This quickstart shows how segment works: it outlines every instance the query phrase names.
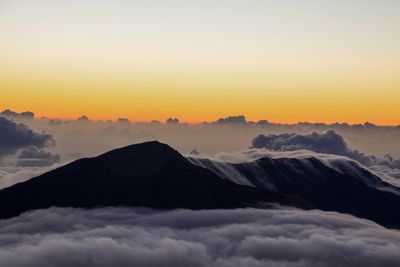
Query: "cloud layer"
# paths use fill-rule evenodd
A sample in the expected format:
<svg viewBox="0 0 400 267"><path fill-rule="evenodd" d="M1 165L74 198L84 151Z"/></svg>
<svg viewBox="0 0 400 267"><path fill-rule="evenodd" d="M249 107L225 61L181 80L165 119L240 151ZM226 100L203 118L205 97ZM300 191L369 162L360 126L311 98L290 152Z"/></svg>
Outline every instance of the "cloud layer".
<svg viewBox="0 0 400 267"><path fill-rule="evenodd" d="M216 121L215 123L222 124L238 123L242 124L246 124L247 122L245 116L241 115L237 116L229 116L225 118L221 118Z"/></svg>
<svg viewBox="0 0 400 267"><path fill-rule="evenodd" d="M243 266L247 267L264 266L333 266L387 266L400 266L400 232L389 230L368 221L341 214L316 211L284 210L259 210L251 209L196 211L180 210L161 212L144 209L107 208L90 210L52 208L48 210L40 210L11 219L0 221L0 266L14 267L35 266L204 266Z"/></svg>
<svg viewBox="0 0 400 267"><path fill-rule="evenodd" d="M342 136L333 130L329 130L323 133L313 132L309 134L297 134L293 133L289 134L281 134L259 135L252 140L252 146L255 148L265 148L274 151L285 151L308 150L320 153L344 156L355 160L366 166L380 165L384 165L390 168L400 168L400 160L393 159L390 155L380 158L373 155L368 155L355 150L350 149Z"/></svg>
<svg viewBox="0 0 400 267"><path fill-rule="evenodd" d="M60 161L60 156L51 154L50 152L44 151L36 147L31 146L21 151L19 155L18 156L17 167L43 167L50 166Z"/></svg>
<svg viewBox="0 0 400 267"><path fill-rule="evenodd" d="M33 112L27 111L19 113L11 110L9 109L7 109L0 112L0 116L2 116L14 119L34 119L34 114Z"/></svg>

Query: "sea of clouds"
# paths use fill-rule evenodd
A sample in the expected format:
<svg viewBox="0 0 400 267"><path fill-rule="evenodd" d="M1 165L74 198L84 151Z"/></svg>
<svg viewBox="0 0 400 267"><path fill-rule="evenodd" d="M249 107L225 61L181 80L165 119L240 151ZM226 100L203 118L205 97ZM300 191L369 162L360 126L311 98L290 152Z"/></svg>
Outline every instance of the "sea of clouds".
<svg viewBox="0 0 400 267"><path fill-rule="evenodd" d="M299 267L317 266L321 267L366 266L396 267L400 265L400 232L384 228L370 221L356 218L349 215L315 210L308 211L284 209L269 210L247 209L194 211L186 210L158 211L147 209L121 208L103 208L90 210L61 208L33 211L14 218L0 221L0 267L85 266L218 266L224 267L231 266L255 267L260 266Z"/></svg>

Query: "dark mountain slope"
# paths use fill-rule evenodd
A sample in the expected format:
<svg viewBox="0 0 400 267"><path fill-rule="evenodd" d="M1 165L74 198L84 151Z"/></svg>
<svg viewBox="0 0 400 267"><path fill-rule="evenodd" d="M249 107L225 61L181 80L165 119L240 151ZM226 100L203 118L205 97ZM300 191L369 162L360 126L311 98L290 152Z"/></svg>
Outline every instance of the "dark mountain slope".
<svg viewBox="0 0 400 267"><path fill-rule="evenodd" d="M336 211L351 214L363 218L367 218L386 226L400 228L400 189L385 182L378 177L356 163L350 160L343 159L330 162L331 166L320 159L315 157L303 158L275 158L265 157L254 161L237 164L225 163L216 163L208 159L189 159L194 163L209 169L221 176L228 178L227 175L222 175L225 169L233 170L244 179L246 179L257 188L271 190L284 195L300 198L316 208L328 211ZM221 166L223 164L229 166Z"/></svg>
<svg viewBox="0 0 400 267"><path fill-rule="evenodd" d="M264 190L260 190L249 186L238 185L230 181L219 177L209 170L194 165L176 151L167 145L156 142L148 142L114 150L94 158L84 158L62 167L22 183L0 190L0 217L4 218L14 216L31 209L47 208L52 206L69 207L124 206L142 206L160 209L177 208L203 209L220 208L231 208L251 206L258 206L262 202L277 202L282 204L307 207L302 201Z"/></svg>
<svg viewBox="0 0 400 267"><path fill-rule="evenodd" d="M276 203L303 208L312 208L349 213L359 217L370 219L386 226L400 228L400 189L386 183L372 173L351 161L343 160L327 163L316 157L302 158L273 158L265 157L255 161L237 164L217 163L207 159L187 159L169 146L156 142L148 142L114 150L94 158L81 159L65 166L0 191L0 217L4 218L17 215L25 211L53 206L89 208L99 206L140 206L161 209L186 208L193 209L205 209L251 207L265 207L270 203Z"/></svg>

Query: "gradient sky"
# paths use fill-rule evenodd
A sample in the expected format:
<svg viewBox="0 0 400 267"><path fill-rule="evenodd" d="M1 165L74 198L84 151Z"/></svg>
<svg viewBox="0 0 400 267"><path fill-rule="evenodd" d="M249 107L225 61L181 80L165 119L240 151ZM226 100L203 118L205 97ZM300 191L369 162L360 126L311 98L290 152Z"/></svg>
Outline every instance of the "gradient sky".
<svg viewBox="0 0 400 267"><path fill-rule="evenodd" d="M46 0L0 0L0 108L9 108L19 111L30 110L41 116L73 118L83 114L96 119L125 117L135 120L163 119L172 115L190 123L211 120L227 115L244 114L251 120L266 119L283 122L314 121L332 122L343 121L354 123L370 121L380 124L400 124L400 0L301 0L184 1L72 0L68 1Z"/></svg>

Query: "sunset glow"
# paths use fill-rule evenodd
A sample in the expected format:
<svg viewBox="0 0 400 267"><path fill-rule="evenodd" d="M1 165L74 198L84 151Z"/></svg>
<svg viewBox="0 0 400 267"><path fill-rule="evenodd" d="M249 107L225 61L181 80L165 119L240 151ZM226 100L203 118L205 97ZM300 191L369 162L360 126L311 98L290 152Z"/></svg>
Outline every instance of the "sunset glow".
<svg viewBox="0 0 400 267"><path fill-rule="evenodd" d="M229 115L244 114L251 120L267 119L271 121L292 123L300 121L361 123L371 121L377 124L398 125L400 116L400 28L399 1L293 1L202 1L197 2L169 1L168 5L163 1L85 1L16 1L0 2L0 108L8 108L19 111L32 110L38 116L73 118L84 114L94 119L115 119L123 116L134 121L149 120L165 120L168 116L178 117L183 121L194 123Z"/></svg>

